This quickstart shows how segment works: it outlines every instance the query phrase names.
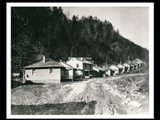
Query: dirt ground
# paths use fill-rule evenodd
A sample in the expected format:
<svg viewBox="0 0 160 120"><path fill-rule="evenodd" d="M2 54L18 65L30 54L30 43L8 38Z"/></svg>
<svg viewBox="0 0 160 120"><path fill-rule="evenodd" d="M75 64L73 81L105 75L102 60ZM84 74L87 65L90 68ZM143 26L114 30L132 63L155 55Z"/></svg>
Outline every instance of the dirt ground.
<svg viewBox="0 0 160 120"><path fill-rule="evenodd" d="M59 83L51 84L40 84L24 85L11 89L11 114L18 115L24 114L37 115L43 114L48 115L52 114L53 115L140 115L149 114L149 75L148 71L143 73L135 73L109 77L103 78L98 78L86 79L82 81L70 82Z"/></svg>

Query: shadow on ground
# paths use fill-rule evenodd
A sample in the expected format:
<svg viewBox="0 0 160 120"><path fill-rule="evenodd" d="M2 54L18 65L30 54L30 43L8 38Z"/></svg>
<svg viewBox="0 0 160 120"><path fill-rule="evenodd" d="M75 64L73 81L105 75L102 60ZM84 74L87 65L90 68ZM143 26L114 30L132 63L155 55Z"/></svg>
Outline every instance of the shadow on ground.
<svg viewBox="0 0 160 120"><path fill-rule="evenodd" d="M29 80L28 80L22 85L44 85L44 83L35 83Z"/></svg>
<svg viewBox="0 0 160 120"><path fill-rule="evenodd" d="M11 88L15 88L21 85L45 85L42 83L35 83L29 80L27 80L26 83L23 84L22 82L18 81L11 81Z"/></svg>
<svg viewBox="0 0 160 120"><path fill-rule="evenodd" d="M95 113L95 106L97 102L96 101L92 101L88 103L84 102L73 102L57 104L52 104L36 105L11 105L11 114L14 115L94 115Z"/></svg>

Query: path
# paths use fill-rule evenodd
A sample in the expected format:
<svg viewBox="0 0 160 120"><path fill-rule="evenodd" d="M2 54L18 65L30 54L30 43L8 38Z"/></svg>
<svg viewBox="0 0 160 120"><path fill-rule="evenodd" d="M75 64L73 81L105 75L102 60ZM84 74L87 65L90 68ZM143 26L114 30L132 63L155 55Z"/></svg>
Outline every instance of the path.
<svg viewBox="0 0 160 120"><path fill-rule="evenodd" d="M82 115L91 110L95 111L92 113L96 115L101 115L132 114L136 114L141 112L145 112L144 110L148 111L148 103L149 99L148 99L147 95L142 94L134 93L134 90L137 89L135 83L136 82L132 83L132 81L128 81L128 77L132 77L134 76L139 78L140 75L140 81L142 80L141 75L143 77L149 73L136 73L132 74L122 74L114 76L107 77L103 77L88 79L84 79L83 81L54 84L40 85L26 85L18 87L19 88L12 89L12 95L11 104L14 105L14 109L11 109L13 113L17 111L15 109L20 109L19 105L23 106L24 105L26 106L26 110L28 110L28 114L35 114L34 109L39 106L41 107L42 106L46 109L52 110L52 113L49 111L46 112L42 110L44 109L40 109L37 114L39 114L39 112L44 112L47 114L58 114L54 112L53 111L60 110L62 109L60 107L56 108L56 110L53 108L48 108L46 105L50 104L55 106L56 105L61 105L67 108L66 111L71 111L67 114L71 114L74 110L67 110L67 109L71 107L72 109L70 102L73 105L78 109L79 106L76 106L79 103L85 105L84 109L80 111ZM90 105L88 104L91 102L96 102L96 103L92 109ZM118 88L129 88L125 90L128 92L120 92L122 91ZM124 79L120 80L120 84L115 82L119 80L119 79L124 77ZM119 87L122 85L124 87ZM127 83L131 83L130 85ZM65 112L62 114L66 114Z"/></svg>

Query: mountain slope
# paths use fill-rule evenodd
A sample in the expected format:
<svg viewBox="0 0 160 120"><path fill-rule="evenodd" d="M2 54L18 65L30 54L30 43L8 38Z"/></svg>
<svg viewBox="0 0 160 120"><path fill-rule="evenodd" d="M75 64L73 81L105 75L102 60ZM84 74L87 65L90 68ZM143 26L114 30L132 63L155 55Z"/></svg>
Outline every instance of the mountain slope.
<svg viewBox="0 0 160 120"><path fill-rule="evenodd" d="M24 66L36 61L37 59L37 55L42 54L55 60L67 60L68 57L73 56L92 57L96 64L101 64L106 62L106 55L108 63L116 62L120 62L120 58L122 62L124 62L129 59L133 60L134 59L139 58L143 60L148 60L149 54L148 50L137 45L125 38L119 34L119 30L114 30L111 22L106 20L103 22L97 18L91 16L79 18L77 16L73 16L72 19L67 18L63 11L61 7L54 7L51 9L48 7L12 7L11 10L11 58L17 57L21 57L21 66Z"/></svg>

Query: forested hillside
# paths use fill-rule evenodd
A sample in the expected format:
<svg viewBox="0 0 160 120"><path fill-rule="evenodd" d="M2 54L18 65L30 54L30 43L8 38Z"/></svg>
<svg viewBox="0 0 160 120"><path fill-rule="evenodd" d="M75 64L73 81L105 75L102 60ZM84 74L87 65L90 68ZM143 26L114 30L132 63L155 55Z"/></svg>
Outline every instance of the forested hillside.
<svg viewBox="0 0 160 120"><path fill-rule="evenodd" d="M120 31L114 29L112 23L107 20L103 21L103 22L94 16L83 16L82 18L78 18L78 16L74 16L70 19L63 13L63 9L60 7L55 7L51 8L47 7L12 7L11 10L11 58L16 57L21 57L21 65L24 66L36 61L39 54L44 54L45 56L57 61L61 59L62 60L66 60L69 56L88 57L92 57L96 64L103 64L106 60L106 55L108 63L115 62L120 62L120 58L122 62L123 62L129 59L133 60L134 59L139 58L144 60L148 60L149 54L148 50L137 45L120 35Z"/></svg>

